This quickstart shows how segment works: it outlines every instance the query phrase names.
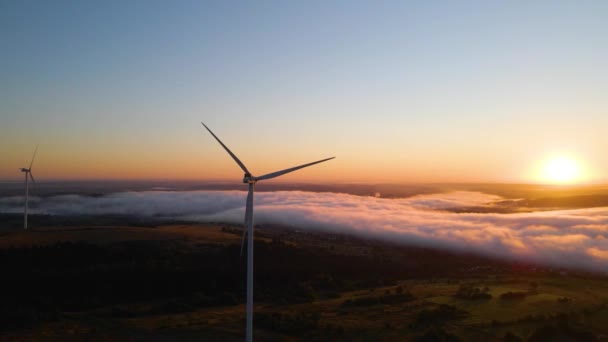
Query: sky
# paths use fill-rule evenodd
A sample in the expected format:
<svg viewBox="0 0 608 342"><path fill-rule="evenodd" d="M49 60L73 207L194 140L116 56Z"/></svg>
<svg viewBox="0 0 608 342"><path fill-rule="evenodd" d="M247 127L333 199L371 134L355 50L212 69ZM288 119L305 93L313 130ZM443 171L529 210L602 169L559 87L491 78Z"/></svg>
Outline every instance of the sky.
<svg viewBox="0 0 608 342"><path fill-rule="evenodd" d="M608 183L608 95L608 2L602 1L226 1L1 1L0 9L0 180L22 179L18 168L28 165L36 143L40 146L33 172L38 181L57 179L161 179L240 180L242 172L200 124L203 120L257 175L332 156L337 159L282 177L281 181L340 182L544 182L544 165L557 158L573 159L580 170L577 183Z"/></svg>

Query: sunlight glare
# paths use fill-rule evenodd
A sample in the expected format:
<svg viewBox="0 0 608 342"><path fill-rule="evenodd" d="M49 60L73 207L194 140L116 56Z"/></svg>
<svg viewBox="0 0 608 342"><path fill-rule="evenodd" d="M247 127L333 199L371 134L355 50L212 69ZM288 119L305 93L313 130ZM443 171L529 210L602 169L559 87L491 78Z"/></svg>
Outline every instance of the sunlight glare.
<svg viewBox="0 0 608 342"><path fill-rule="evenodd" d="M547 181L557 183L572 183L580 178L580 168L576 161L569 158L563 157L552 159L546 164L544 171L544 179Z"/></svg>

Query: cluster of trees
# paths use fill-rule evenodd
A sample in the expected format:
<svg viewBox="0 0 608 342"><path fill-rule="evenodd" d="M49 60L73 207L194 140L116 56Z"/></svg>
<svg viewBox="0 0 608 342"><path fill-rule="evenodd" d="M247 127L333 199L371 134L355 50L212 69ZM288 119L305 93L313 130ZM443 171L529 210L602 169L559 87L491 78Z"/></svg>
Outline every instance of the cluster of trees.
<svg viewBox="0 0 608 342"><path fill-rule="evenodd" d="M487 286L482 288L476 287L472 285L468 284L462 284L457 291L453 296L457 298L464 299L472 300L485 299L491 299L492 295L489 293L489 289Z"/></svg>

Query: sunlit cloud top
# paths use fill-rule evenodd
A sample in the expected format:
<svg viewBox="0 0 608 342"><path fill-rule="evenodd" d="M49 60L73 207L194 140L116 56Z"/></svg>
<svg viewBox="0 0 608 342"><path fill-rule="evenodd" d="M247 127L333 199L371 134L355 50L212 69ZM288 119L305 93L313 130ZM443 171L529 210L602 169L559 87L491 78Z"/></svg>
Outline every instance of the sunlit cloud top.
<svg viewBox="0 0 608 342"><path fill-rule="evenodd" d="M601 272L608 271L608 207L508 214L488 213L454 213L448 209L475 206L490 206L504 198L477 192L459 192L421 195L405 198L391 199L336 193L319 193L294 191L256 193L255 222L259 224L279 224L294 228L347 233L407 245L435 247L482 254L493 257L537 263L560 267L572 267ZM197 191L175 192L152 191L148 192L127 192L94 197L67 195L30 200L33 214L68 215L125 215L149 218L243 224L245 191ZM0 198L0 213L22 213L22 198L17 197Z"/></svg>

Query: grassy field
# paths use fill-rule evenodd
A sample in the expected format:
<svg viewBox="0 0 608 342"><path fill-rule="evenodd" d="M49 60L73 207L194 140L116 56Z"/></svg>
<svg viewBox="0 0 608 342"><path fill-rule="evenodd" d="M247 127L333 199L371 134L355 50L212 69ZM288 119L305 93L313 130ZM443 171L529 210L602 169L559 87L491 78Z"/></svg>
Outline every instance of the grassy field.
<svg viewBox="0 0 608 342"><path fill-rule="evenodd" d="M382 243L320 233L302 233L278 227L260 227L256 243L256 301L254 322L256 339L274 341L316 340L323 341L392 341L415 340L428 341L473 340L495 341L508 340L608 340L608 282L601 276L545 269L537 266L515 267L504 262L465 255L451 255L447 259L445 252L386 245ZM240 255L241 228L218 224L197 225L174 224L155 227L94 226L90 227L49 227L30 232L5 232L0 235L0 259L6 278L14 282L10 295L4 294L3 324L0 330L1 340L180 340L241 341L244 334L244 262ZM467 297L469 293L483 294L483 298ZM404 265L399 260L417 260Z"/></svg>

